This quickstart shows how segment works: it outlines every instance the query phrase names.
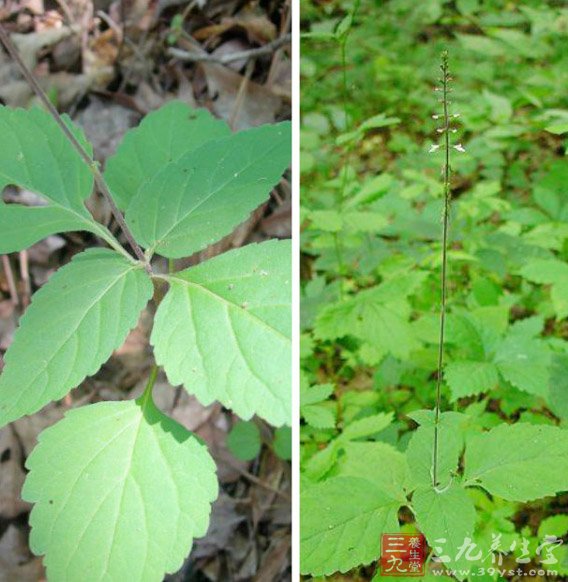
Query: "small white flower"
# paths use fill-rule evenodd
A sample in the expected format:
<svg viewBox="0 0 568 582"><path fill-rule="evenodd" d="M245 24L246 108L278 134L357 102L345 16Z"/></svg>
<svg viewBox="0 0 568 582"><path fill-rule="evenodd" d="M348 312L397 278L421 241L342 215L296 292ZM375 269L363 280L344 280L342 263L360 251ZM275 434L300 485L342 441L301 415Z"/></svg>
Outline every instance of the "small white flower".
<svg viewBox="0 0 568 582"><path fill-rule="evenodd" d="M432 115L432 119L436 120L440 118L441 116L437 114L433 114L435 115Z"/></svg>
<svg viewBox="0 0 568 582"><path fill-rule="evenodd" d="M454 145L453 148L457 151L463 153L467 152L466 151L462 145L461 142L460 144Z"/></svg>
<svg viewBox="0 0 568 582"><path fill-rule="evenodd" d="M439 128L435 131L437 131L437 133L442 134L445 130L445 128Z"/></svg>
<svg viewBox="0 0 568 582"><path fill-rule="evenodd" d="M461 114L459 113L455 113L451 116L454 118L457 118L461 116Z"/></svg>
<svg viewBox="0 0 568 582"><path fill-rule="evenodd" d="M432 153L436 151L440 148L440 145L436 144L432 144L428 152L428 153Z"/></svg>
<svg viewBox="0 0 568 582"><path fill-rule="evenodd" d="M454 128L450 130L452 133L456 133L457 131L458 130Z"/></svg>

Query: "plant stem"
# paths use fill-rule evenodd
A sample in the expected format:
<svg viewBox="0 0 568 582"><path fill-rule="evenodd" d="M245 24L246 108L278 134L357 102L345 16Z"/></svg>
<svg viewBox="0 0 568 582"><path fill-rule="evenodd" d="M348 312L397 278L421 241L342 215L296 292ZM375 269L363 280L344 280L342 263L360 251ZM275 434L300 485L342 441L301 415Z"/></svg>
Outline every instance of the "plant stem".
<svg viewBox="0 0 568 582"><path fill-rule="evenodd" d="M152 393L155 382L157 377L159 367L155 364L154 364L151 370L149 378L147 384L143 393L139 400L140 406L144 409L147 407L148 403L152 402Z"/></svg>
<svg viewBox="0 0 568 582"><path fill-rule="evenodd" d="M444 344L447 286L447 251L451 190L450 179L451 175L450 160L450 143L449 139L450 129L449 125L450 121L448 110L448 55L446 51L442 55L442 91L445 149L445 162L443 170L443 193L444 199L443 220L442 260L440 321L436 389L436 396L434 430L433 457L433 468L432 475L434 488L438 486L439 444L441 401L441 386L443 370Z"/></svg>
<svg viewBox="0 0 568 582"><path fill-rule="evenodd" d="M341 90L342 98L342 104L344 119L344 129L347 130L348 118L347 104L349 95L347 76L347 55L346 48L353 21L360 7L360 0L356 0L353 9L351 16L351 25L340 40L341 65L342 71L342 86ZM344 293L344 289L343 280L345 269L342 244L338 233L334 233L334 242L339 274L340 288L339 286L340 299L343 299ZM351 158L351 146L348 147L344 165L341 185L339 193L339 205L340 211L342 211L347 187L347 182L350 158Z"/></svg>
<svg viewBox="0 0 568 582"><path fill-rule="evenodd" d="M146 260L141 248L135 240L122 215L115 203L96 162L92 158L71 132L35 78L33 74L27 67L21 58L18 51L3 26L0 23L0 39L8 52L20 69L25 79L62 131L71 144L90 169L97 185L110 207L112 213L137 257L144 265L148 273L152 273L150 265Z"/></svg>

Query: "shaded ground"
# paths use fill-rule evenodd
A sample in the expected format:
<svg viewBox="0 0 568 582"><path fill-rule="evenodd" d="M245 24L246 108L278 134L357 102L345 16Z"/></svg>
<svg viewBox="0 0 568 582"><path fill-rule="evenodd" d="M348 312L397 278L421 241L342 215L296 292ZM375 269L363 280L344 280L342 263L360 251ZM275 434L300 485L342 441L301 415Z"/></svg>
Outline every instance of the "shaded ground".
<svg viewBox="0 0 568 582"><path fill-rule="evenodd" d="M138 123L144 114L174 98L194 106L205 107L237 129L290 118L289 5L281 1L246 4L240 1L133 0L121 2L78 0L9 0L0 4L0 19L54 103L83 126L101 163L114 152L125 131ZM163 376L154 389L157 405L206 441L218 465L221 493L214 507L208 536L198 541L181 571L167 578L171 580L248 580L269 581L290 579L290 467L266 447L253 462L238 461L228 452L224 440L236 418L217 404L205 408L183 390L170 387ZM153 359L147 343L153 315L146 311L124 345L94 377L87 380L61 402L51 404L35 416L23 418L0 431L0 581L30 582L45 579L41 560L32 556L27 545L29 506L20 500L20 490L25 477L24 462L41 430L60 419L67 408L99 401L131 398L141 392ZM0 360L11 342L19 318L33 294L55 270L83 248L101 244L89 235L73 233L62 236L53 236L21 253L2 257L0 273ZM232 235L195 257L179 260L179 268L251 241L290 236L290 186L284 179L274 191L271 202L260 209ZM0 53L0 100L8 106L27 106L35 102L33 94L4 53ZM117 232L107 205L95 194L88 203L95 217ZM7 189L4 200L36 205L35 194ZM271 427L261 424L268 441Z"/></svg>

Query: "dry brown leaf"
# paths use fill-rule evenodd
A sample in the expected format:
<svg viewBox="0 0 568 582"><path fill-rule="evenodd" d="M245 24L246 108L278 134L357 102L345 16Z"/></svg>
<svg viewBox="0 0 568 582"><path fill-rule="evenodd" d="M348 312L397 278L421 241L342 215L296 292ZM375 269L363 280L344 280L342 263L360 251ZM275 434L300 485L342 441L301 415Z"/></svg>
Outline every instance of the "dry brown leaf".
<svg viewBox="0 0 568 582"><path fill-rule="evenodd" d="M208 63L199 63L206 77L209 96L212 100L212 108L218 116L228 121L233 117L237 96L245 77L221 65ZM249 80L247 84L244 96L234 129L239 130L268 123L274 123L282 106L282 99L265 87Z"/></svg>
<svg viewBox="0 0 568 582"><path fill-rule="evenodd" d="M30 505L22 501L20 497L21 489L25 478L25 474L22 468L23 464L21 447L10 426L0 429L0 516L4 519L12 519L24 512L29 510Z"/></svg>
<svg viewBox="0 0 568 582"><path fill-rule="evenodd" d="M13 524L10 524L0 539L0 582L37 582L44 578L42 563L41 559L32 556L27 547L27 533L20 528Z"/></svg>

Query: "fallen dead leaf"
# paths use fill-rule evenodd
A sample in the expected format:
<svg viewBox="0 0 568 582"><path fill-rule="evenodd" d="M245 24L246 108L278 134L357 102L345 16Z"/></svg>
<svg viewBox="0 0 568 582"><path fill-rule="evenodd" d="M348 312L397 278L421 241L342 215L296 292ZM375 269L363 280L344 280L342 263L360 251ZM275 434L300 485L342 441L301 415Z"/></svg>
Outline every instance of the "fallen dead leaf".
<svg viewBox="0 0 568 582"><path fill-rule="evenodd" d="M212 101L212 108L217 115L227 121L231 120L234 111L236 99L244 79L241 75L222 65L207 63L200 63L199 67L203 70L207 83L209 96ZM240 111L236 121L234 129L239 130L268 123L274 123L282 106L282 99L267 88L253 81L249 80L246 86L245 93Z"/></svg>
<svg viewBox="0 0 568 582"><path fill-rule="evenodd" d="M22 449L11 427L7 426L0 430L0 516L4 519L12 519L24 512L29 510L30 505L22 501L20 497L21 488L25 479L25 474L23 470Z"/></svg>

